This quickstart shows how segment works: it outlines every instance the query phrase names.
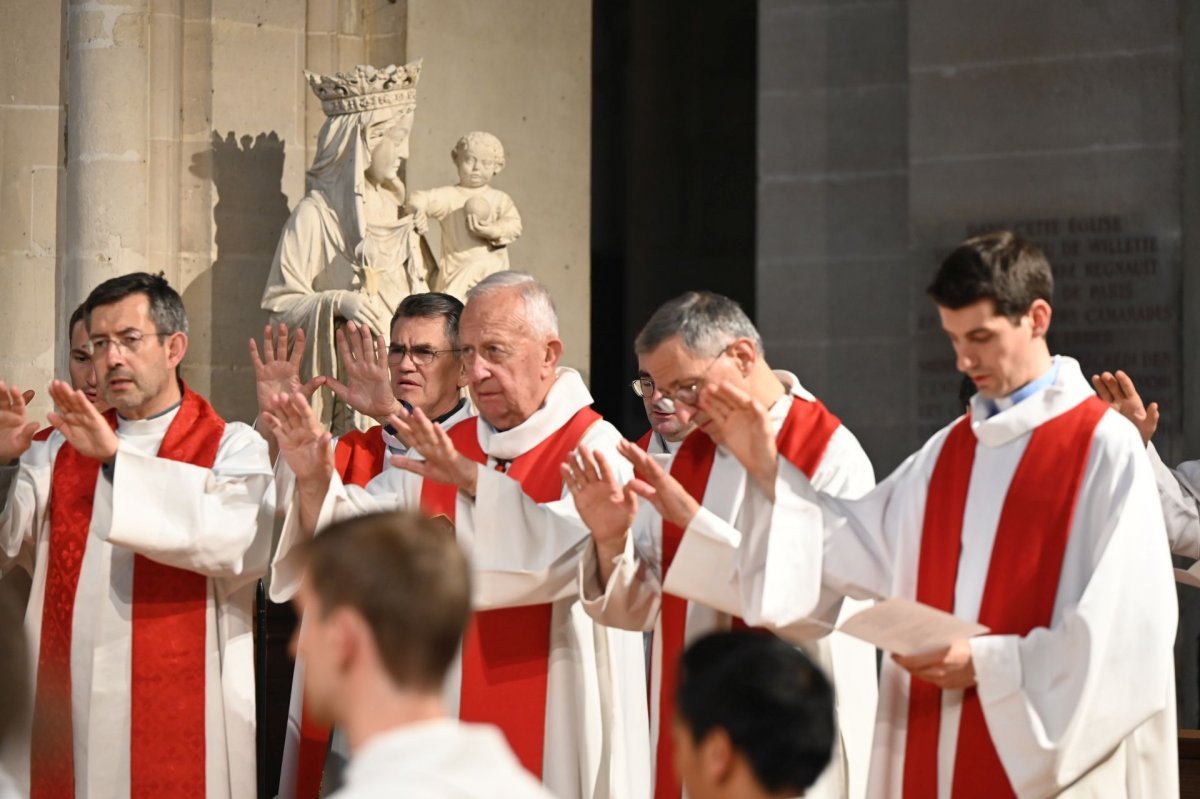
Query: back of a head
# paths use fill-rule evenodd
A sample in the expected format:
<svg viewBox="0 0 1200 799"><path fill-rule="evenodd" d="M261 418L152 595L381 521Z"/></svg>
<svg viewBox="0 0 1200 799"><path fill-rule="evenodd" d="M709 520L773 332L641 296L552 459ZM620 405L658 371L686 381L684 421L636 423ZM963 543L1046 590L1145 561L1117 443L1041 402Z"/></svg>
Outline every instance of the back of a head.
<svg viewBox="0 0 1200 799"><path fill-rule="evenodd" d="M522 298L527 322L530 326L531 333L538 336L557 338L559 334L558 317L553 299L548 289L534 277L526 273L506 270L491 274L466 292L466 301L468 306L474 301L500 291L513 290Z"/></svg>
<svg viewBox="0 0 1200 799"><path fill-rule="evenodd" d="M799 650L776 637L754 631L714 633L693 643L681 657L677 701L677 715L697 744L718 727L726 732L734 748L745 757L761 787L767 792L801 794L815 782L830 761L835 735L834 697L832 687L823 673Z"/></svg>
<svg viewBox="0 0 1200 799"><path fill-rule="evenodd" d="M161 274L139 272L108 279L93 289L84 302L84 318L90 330L92 314L96 308L116 303L134 294L143 294L148 298L150 316L159 334L188 333L188 322L182 298Z"/></svg>
<svg viewBox="0 0 1200 799"><path fill-rule="evenodd" d="M1053 279L1050 265L1044 254L1037 246L1009 231L1001 230L973 237L963 242L944 259L926 293L940 306L955 311L986 299L993 300L997 314L1016 320L1026 313L1036 300L1052 301Z"/></svg>
<svg viewBox="0 0 1200 799"><path fill-rule="evenodd" d="M747 338L753 342L760 357L764 355L763 341L754 324L737 302L725 296L707 291L689 291L662 304L645 324L635 340L635 352L640 355L651 352L667 340L678 335L687 349L699 356L715 356L734 339Z"/></svg>
<svg viewBox="0 0 1200 799"><path fill-rule="evenodd" d="M374 513L333 524L306 545L308 583L323 616L338 608L351 608L366 621L387 672L397 686L413 690L437 692L461 642L470 613L470 582L468 562L455 537L453 527L442 517L430 519L416 512Z"/></svg>
<svg viewBox="0 0 1200 799"><path fill-rule="evenodd" d="M407 296L397 307L391 320L389 330L394 329L397 322L403 319L418 318L443 318L445 323L445 332L447 339L453 347L458 348L458 330L459 322L464 306L458 298L448 294L437 292L427 292Z"/></svg>

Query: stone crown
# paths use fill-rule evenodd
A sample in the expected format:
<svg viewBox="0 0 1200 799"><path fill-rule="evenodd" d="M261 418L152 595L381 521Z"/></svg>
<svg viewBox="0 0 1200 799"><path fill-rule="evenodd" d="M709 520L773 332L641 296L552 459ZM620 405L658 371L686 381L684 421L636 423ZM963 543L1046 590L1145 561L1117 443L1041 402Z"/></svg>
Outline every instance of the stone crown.
<svg viewBox="0 0 1200 799"><path fill-rule="evenodd" d="M305 70L304 74L313 92L321 102L324 113L328 116L334 116L394 106L416 107L416 88L421 68L421 60L405 65L392 65L379 69L366 65L359 65L352 71L330 75L323 75Z"/></svg>

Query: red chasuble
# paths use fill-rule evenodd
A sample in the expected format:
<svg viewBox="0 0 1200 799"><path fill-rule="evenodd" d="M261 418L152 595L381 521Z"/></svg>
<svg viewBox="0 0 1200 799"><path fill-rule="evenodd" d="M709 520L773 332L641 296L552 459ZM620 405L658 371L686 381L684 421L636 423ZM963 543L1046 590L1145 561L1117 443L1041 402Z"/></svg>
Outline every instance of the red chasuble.
<svg viewBox="0 0 1200 799"><path fill-rule="evenodd" d="M463 641L460 716L463 721L489 723L500 727L522 765L540 779L542 774L552 611L551 603L475 612ZM559 467L590 427L602 417L585 407L537 446L508 463L506 474L520 483L524 493L539 504L561 499L562 481ZM421 507L426 513L456 519L457 486L424 480L421 492ZM478 463L487 463L487 456L479 445L476 418L459 423L447 432L460 453ZM502 462L497 468L504 471Z"/></svg>
<svg viewBox="0 0 1200 799"><path fill-rule="evenodd" d="M642 437L637 440L636 445L641 449L648 452L649 446L651 442L653 434L653 428L645 433Z"/></svg>
<svg viewBox="0 0 1200 799"><path fill-rule="evenodd" d="M201 799L205 796L205 691L207 579L204 575L168 566L136 554L134 561L132 613L130 771L132 799L168 796ZM52 475L50 502L50 546L37 672L31 760L31 799L72 799L75 795L72 733L70 660L73 612L84 552L88 544L93 502L101 462L81 456L68 442L57 452ZM157 457L212 468L226 424L204 399L184 386L182 403L159 448ZM115 410L105 415L115 429Z"/></svg>
<svg viewBox="0 0 1200 799"><path fill-rule="evenodd" d="M383 471L384 462L387 452L387 446L382 435L382 425L376 425L366 431L352 430L338 438L335 448L335 468L342 480L343 484L352 484L363 488L372 479Z"/></svg>
<svg viewBox="0 0 1200 799"><path fill-rule="evenodd" d="M662 652L655 779L655 799L680 799L681 787L674 769L671 731L677 681L677 665L684 647L687 600L665 593L661 597ZM778 452L811 479L817 468L840 421L818 401L810 402L795 396L777 438ZM671 464L671 474L697 501L702 502L715 456L715 443L698 429L685 439ZM682 540L684 530L663 519L662 528L662 574L666 575Z"/></svg>
<svg viewBox="0 0 1200 799"><path fill-rule="evenodd" d="M1096 426L1109 406L1094 396L1034 429L1007 491L995 537L978 619L996 635L1025 635L1035 628L1050 625L1074 511ZM952 613L969 483L977 444L968 415L949 432L932 473L926 501L918 571L917 601ZM951 794L954 798L1015 796L989 734L976 689L964 692ZM904 797L911 799L937 796L937 755L942 702L941 690L930 683L911 678L904 774Z"/></svg>

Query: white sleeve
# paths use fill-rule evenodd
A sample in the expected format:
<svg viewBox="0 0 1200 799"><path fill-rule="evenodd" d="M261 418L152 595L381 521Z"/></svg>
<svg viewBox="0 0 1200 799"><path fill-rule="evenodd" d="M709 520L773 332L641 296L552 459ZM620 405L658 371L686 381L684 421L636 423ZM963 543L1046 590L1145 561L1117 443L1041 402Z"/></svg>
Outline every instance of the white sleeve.
<svg viewBox="0 0 1200 799"><path fill-rule="evenodd" d="M264 574L269 561L270 519L263 519L264 496L273 477L265 439L242 423L228 423L211 469L138 452L123 442L119 444L113 477L112 528L99 534L112 545L126 548L164 564L218 578L235 578L249 583Z"/></svg>
<svg viewBox="0 0 1200 799"><path fill-rule="evenodd" d="M472 557L476 608L487 609L551 602L576 594L579 559L591 537L564 485L560 500L539 504L527 496L516 481L484 465L479 465L475 499L460 494L456 511L459 535ZM621 436L610 424L600 421L593 425L581 439L581 443L602 454L615 469L622 485L632 478L632 467L617 451L616 446Z"/></svg>
<svg viewBox="0 0 1200 799"><path fill-rule="evenodd" d="M45 526L48 507L54 456L61 441L50 443L59 437L55 436L49 441L34 441L16 464L0 467L0 498L4 503L0 508L0 575L17 566L32 574L38 532Z"/></svg>
<svg viewBox="0 0 1200 799"><path fill-rule="evenodd" d="M648 502L639 502L638 514L627 537L624 551L614 559L614 569L606 586L601 586L597 549L590 539L585 546L579 568L579 587L581 604L590 617L601 624L627 630L646 631L654 628L660 610L662 589L660 560L653 532L661 529L661 521Z"/></svg>
<svg viewBox="0 0 1200 799"><path fill-rule="evenodd" d="M1175 554L1195 559L1200 556L1200 461L1184 462L1174 469L1167 467L1160 458L1154 446L1149 444L1147 450L1155 479L1171 551Z"/></svg>
<svg viewBox="0 0 1200 799"><path fill-rule="evenodd" d="M315 533L320 532L334 522L374 512L416 506L415 497L419 497L419 477L398 469L388 469L369 482L365 488L344 484L335 469L318 516ZM271 565L269 592L271 601L281 603L290 600L298 589L303 570L302 560L298 557L298 547L313 536L300 523L299 503L295 495L295 478L285 460L280 458L276 467L276 483L290 487L293 493L284 505L286 510L281 533Z"/></svg>
<svg viewBox="0 0 1200 799"><path fill-rule="evenodd" d="M1025 636L997 635L970 640L980 702L998 754L1018 796L1055 795L1109 756L1139 726L1174 702L1173 655L1177 608L1172 569L1153 476L1136 432L1129 426L1116 441L1095 439L1088 472L1080 491L1060 585L1055 618L1049 628L1039 627Z"/></svg>

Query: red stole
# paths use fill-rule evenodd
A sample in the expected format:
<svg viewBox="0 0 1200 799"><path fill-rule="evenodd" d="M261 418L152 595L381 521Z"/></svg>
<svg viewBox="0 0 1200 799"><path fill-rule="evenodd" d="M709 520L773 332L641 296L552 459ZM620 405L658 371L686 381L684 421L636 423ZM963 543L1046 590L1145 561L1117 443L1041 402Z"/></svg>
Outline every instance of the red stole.
<svg viewBox="0 0 1200 799"><path fill-rule="evenodd" d="M46 441L54 431L55 427L49 426L36 432L33 437L32 441Z"/></svg>
<svg viewBox="0 0 1200 799"><path fill-rule="evenodd" d="M382 425L376 425L366 431L352 430L338 438L335 448L335 468L344 483L365 487L368 482L382 472L387 451L387 446L382 435Z"/></svg>
<svg viewBox="0 0 1200 799"><path fill-rule="evenodd" d="M1033 629L1050 625L1076 502L1096 427L1108 406L1096 397L1090 397L1076 407L1040 425L1033 431L1007 491L997 528L978 620L999 635L1026 635ZM927 495L918 571L917 600L948 612L953 610L964 515L977 441L967 416L950 431L935 465ZM1015 796L988 731L976 689L964 693L953 778L952 797ZM911 798L937 796L937 755L941 714L941 690L926 681L911 679L904 772L904 796Z"/></svg>
<svg viewBox="0 0 1200 799"><path fill-rule="evenodd" d="M677 664L684 648L688 600L664 593L661 598L662 655L660 673L658 732L656 747L655 799L679 799L682 787L674 770L672 741L670 731L673 718L677 678ZM818 467L831 438L841 422L818 401L809 402L793 395L791 407L777 437L778 452L810 478ZM708 436L697 429L685 439L672 462L670 472L696 501L702 502L715 456L716 446ZM682 540L684 530L663 519L662 528L662 574L665 578Z"/></svg>
<svg viewBox="0 0 1200 799"><path fill-rule="evenodd" d="M130 760L131 798L167 796L201 799L205 796L205 693L207 578L199 573L173 568L136 554L133 577ZM73 612L84 552L87 545L100 462L80 455L68 442L58 451L53 468L50 499L50 548L38 658L31 762L31 799L71 799L75 795L70 665ZM226 424L203 398L183 386L183 401L161 444L157 457L212 468ZM116 414L110 410L105 416L115 428Z"/></svg>
<svg viewBox="0 0 1200 799"><path fill-rule="evenodd" d="M636 442L636 446L643 450L648 452L649 447L654 433L653 429L648 431L640 438Z"/></svg>
<svg viewBox="0 0 1200 799"><path fill-rule="evenodd" d="M537 778L542 775L552 610L551 603L475 612L463 640L460 718L465 721L488 723L500 727L521 764ZM524 493L539 504L559 500L563 492L560 465L600 416L589 408L583 408L540 444L511 461L506 474L520 483ZM457 486L424 480L420 500L424 512L456 519ZM447 432L461 454L480 464L489 460L479 445L476 418L459 423Z"/></svg>

